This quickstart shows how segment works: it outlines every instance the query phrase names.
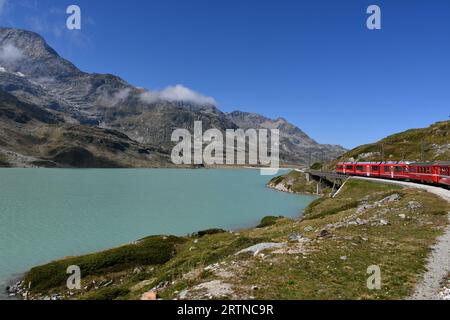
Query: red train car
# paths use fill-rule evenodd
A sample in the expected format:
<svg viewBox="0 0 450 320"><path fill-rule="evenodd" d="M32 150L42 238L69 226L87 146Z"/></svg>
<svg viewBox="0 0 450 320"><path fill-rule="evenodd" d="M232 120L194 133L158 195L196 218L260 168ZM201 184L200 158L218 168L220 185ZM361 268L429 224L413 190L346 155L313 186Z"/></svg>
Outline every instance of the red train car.
<svg viewBox="0 0 450 320"><path fill-rule="evenodd" d="M440 162L438 163L415 163L411 165L411 171L410 176L412 180L443 185L450 186L450 162Z"/></svg>
<svg viewBox="0 0 450 320"><path fill-rule="evenodd" d="M355 175L370 177L380 177L380 163L374 162L361 162L355 164Z"/></svg>
<svg viewBox="0 0 450 320"><path fill-rule="evenodd" d="M413 163L411 166L410 178L413 180L424 182L434 183L436 182L435 175L434 163L427 163L423 162L425 163Z"/></svg>
<svg viewBox="0 0 450 320"><path fill-rule="evenodd" d="M349 175L355 175L371 177L380 177L380 163L374 162L356 163L348 162L346 163L338 163L336 168L336 172L339 173Z"/></svg>
<svg viewBox="0 0 450 320"><path fill-rule="evenodd" d="M355 168L356 164L355 163L347 162L345 163L339 163L337 166L337 172L342 174L349 175L354 175L355 173Z"/></svg>
<svg viewBox="0 0 450 320"><path fill-rule="evenodd" d="M450 162L424 163L396 162L342 162L337 164L337 173L354 176L379 177L388 179L403 180L409 180L419 182L423 182L441 185L450 187Z"/></svg>
<svg viewBox="0 0 450 320"><path fill-rule="evenodd" d="M380 177L385 178L391 179L408 180L410 179L410 164L405 162L399 162L397 163L385 163L381 164L381 168Z"/></svg>
<svg viewBox="0 0 450 320"><path fill-rule="evenodd" d="M336 172L347 175L365 176L368 177L378 177L392 179L401 179L406 180L410 178L409 174L410 168L410 164L406 162L385 163L377 162L349 162L345 163L338 163Z"/></svg>
<svg viewBox="0 0 450 320"><path fill-rule="evenodd" d="M436 165L437 179L438 180L437 183L448 186L450 186L450 162L441 162Z"/></svg>
<svg viewBox="0 0 450 320"><path fill-rule="evenodd" d="M338 163L336 167L336 172L342 174L344 174L344 169L345 163Z"/></svg>

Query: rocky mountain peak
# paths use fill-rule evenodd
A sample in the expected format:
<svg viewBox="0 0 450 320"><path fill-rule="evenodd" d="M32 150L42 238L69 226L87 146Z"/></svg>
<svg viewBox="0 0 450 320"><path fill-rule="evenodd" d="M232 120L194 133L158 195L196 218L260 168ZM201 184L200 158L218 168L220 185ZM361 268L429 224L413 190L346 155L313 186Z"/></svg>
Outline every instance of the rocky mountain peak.
<svg viewBox="0 0 450 320"><path fill-rule="evenodd" d="M10 28L0 28L0 66L12 72L19 72L31 78L49 78L62 79L69 76L79 75L81 71L68 61L60 57L55 50L51 48L43 38L39 34L25 30Z"/></svg>

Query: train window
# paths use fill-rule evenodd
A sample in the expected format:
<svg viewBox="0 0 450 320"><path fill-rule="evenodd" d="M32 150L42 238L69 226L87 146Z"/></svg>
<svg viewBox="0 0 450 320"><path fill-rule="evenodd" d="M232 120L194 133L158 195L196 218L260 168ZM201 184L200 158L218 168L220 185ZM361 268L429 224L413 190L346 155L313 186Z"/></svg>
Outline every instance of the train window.
<svg viewBox="0 0 450 320"><path fill-rule="evenodd" d="M348 170L353 170L353 166L351 165L349 165L345 168Z"/></svg>
<svg viewBox="0 0 450 320"><path fill-rule="evenodd" d="M395 168L395 172L402 172L402 167L400 166L396 166Z"/></svg>
<svg viewBox="0 0 450 320"><path fill-rule="evenodd" d="M389 166L385 166L384 169L384 171L385 173L390 172L390 167Z"/></svg>
<svg viewBox="0 0 450 320"><path fill-rule="evenodd" d="M373 166L372 169L372 171L379 171L379 166Z"/></svg>
<svg viewBox="0 0 450 320"><path fill-rule="evenodd" d="M403 170L404 173L408 173L409 171L408 167L404 167Z"/></svg>
<svg viewBox="0 0 450 320"><path fill-rule="evenodd" d="M359 171L364 171L364 167L362 166L356 166L356 170Z"/></svg>

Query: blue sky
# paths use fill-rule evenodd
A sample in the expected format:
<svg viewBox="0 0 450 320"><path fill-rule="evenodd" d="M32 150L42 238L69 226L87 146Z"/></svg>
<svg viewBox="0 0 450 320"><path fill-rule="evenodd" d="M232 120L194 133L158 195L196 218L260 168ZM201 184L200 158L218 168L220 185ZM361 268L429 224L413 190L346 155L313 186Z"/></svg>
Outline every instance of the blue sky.
<svg viewBox="0 0 450 320"><path fill-rule="evenodd" d="M109 1L105 0L0 0L0 24L33 30L43 35L62 56L69 59L84 71L116 74L135 85L155 90L172 85L181 84L216 100L223 111L240 110L259 113L271 117L283 117L297 125L312 137L322 143L335 143L350 147L375 141L387 135L414 127L423 127L440 120L447 120L450 114L450 2L446 0L417 1L413 0L366 1L362 0L309 0L148 0ZM78 4L82 11L82 31L70 31L65 28L67 16L66 9L69 4ZM369 31L366 26L366 8L373 3L379 5L382 12L382 30Z"/></svg>

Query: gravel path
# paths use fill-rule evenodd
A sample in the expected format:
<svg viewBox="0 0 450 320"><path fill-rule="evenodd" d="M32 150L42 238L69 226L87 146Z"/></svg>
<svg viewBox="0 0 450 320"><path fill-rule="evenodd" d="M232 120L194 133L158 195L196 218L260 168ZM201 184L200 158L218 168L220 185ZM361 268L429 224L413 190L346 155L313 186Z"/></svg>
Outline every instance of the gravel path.
<svg viewBox="0 0 450 320"><path fill-rule="evenodd" d="M417 286L413 295L408 299L415 300L440 300L443 298L438 294L442 289L442 283L450 273L450 224L449 224L441 237L437 238L437 242L432 248L432 253L428 260L427 270L419 284ZM401 185L408 187L423 189L431 193L436 194L450 203L450 191L441 188L408 182L394 181L379 179L356 177L354 178L371 181L378 181L386 183ZM450 223L450 213L450 211L448 217Z"/></svg>

